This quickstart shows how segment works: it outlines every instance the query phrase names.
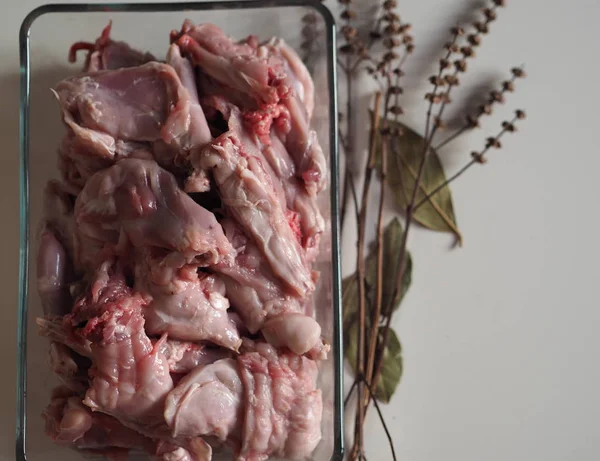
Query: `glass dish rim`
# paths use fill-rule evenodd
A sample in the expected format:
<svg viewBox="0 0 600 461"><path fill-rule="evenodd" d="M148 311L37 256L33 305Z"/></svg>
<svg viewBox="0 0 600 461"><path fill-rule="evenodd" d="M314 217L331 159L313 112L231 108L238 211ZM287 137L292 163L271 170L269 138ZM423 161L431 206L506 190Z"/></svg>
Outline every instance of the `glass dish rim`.
<svg viewBox="0 0 600 461"><path fill-rule="evenodd" d="M318 0L212 0L203 2L119 3L100 3L44 4L32 10L24 19L19 30L20 77L20 123L19 127L20 145L19 199L20 203L19 280L17 337L17 372L16 461L26 461L26 443L27 343L29 228L29 177L28 172L29 150L30 70L30 31L35 20L43 15L51 13L137 12L166 12L301 7L311 8L317 12L324 21L327 56L328 88L330 96L329 109L330 164L331 170L330 196L331 210L332 293L333 313L334 397L334 444L331 460L342 460L344 451L343 426L343 353L341 301L341 272L339 194L338 119L336 56L336 26L331 12Z"/></svg>

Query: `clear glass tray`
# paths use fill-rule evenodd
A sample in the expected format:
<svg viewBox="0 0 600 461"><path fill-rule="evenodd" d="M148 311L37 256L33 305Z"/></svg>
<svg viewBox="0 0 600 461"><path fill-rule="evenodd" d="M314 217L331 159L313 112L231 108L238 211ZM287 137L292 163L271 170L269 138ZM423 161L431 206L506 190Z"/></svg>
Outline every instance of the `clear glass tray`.
<svg viewBox="0 0 600 461"><path fill-rule="evenodd" d="M342 365L338 207L337 116L335 61L335 24L329 11L316 0L259 0L192 3L97 4L45 5L31 12L24 21L20 30L21 92L20 286L18 336L18 376L16 453L17 460L44 461L50 460L73 461L85 458L80 452L55 445L45 434L41 413L49 401L50 391L57 382L51 372L47 361L48 341L39 336L35 319L42 311L34 281L36 270L37 237L41 219L44 187L49 179L58 178L56 149L64 132L58 105L50 90L63 78L80 70L82 63L69 64L66 58L70 45L79 40L94 41L109 21L113 21L112 36L117 40L124 40L140 50L150 51L158 57L165 56L170 29L179 29L186 17L195 22L210 22L219 26L232 36L242 38L252 33L263 38L278 36L298 50L302 40L303 16L310 11L315 12L321 37L315 44L316 63L313 74L316 91L316 104L313 123L324 151L329 153L330 179L322 198L324 216L330 217L327 235L323 238L322 257L316 268L321 271L320 285L316 293L317 319L323 328L323 335L332 347L329 359L321 364L320 385L324 398L323 439L313 455L315 460L341 459L343 450L342 423Z"/></svg>

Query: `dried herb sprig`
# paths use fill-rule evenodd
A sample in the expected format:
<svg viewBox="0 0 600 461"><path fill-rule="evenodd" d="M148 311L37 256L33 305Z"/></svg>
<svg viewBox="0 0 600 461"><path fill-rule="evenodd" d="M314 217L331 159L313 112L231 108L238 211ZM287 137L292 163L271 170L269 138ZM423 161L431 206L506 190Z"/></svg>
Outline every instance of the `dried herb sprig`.
<svg viewBox="0 0 600 461"><path fill-rule="evenodd" d="M470 162L447 180L435 151L478 125L480 117L490 114L496 104L503 103L506 93L514 91L516 79L525 76L521 68L513 69L511 78L503 82L500 88L490 92L487 102L474 114L466 114L463 124L438 143L436 135L445 128L444 112L468 70L468 61L475 58L478 48L497 16L497 10L506 3L502 0L493 0L481 10L481 19L466 27L459 25L451 29L451 38L444 46L445 52L438 64L438 73L429 78L432 88L425 96L427 103L424 136L420 136L399 122L406 109L399 103L404 90L400 84L406 59L415 49L409 25L396 12L397 0L382 1L379 14L367 36L359 32L354 24L357 17L352 0L337 0L343 5L340 17L341 25L340 68L346 76L347 101L344 122L346 128L342 143L348 160L357 150L354 135L352 103L353 86L364 69L378 84L371 121L371 135L360 204L352 171L346 168L341 219L345 217L346 204L351 196L355 208L358 231L356 273L344 281L344 300L348 289L352 301L344 303L344 323L357 334L347 338L356 376L344 406L354 391L358 394L353 446L349 457L353 460L365 460L363 424L370 401L374 402L395 457L393 442L375 398L389 399L400 377L401 367L396 367L391 390L389 373L380 388L384 361L400 360L400 344L391 327L393 314L410 283L411 264L407 247L407 239L415 220L424 224L423 209L435 212L446 226L460 238L454 219L448 185L476 163L484 163L489 150L501 147L500 139L505 133L516 131L516 121L524 117L524 111L518 111L512 120L503 122L501 132L487 139L484 149L472 153ZM377 236L372 253L365 259L365 241L368 204L374 169L380 172L379 203L377 213ZM400 196L405 216L404 230L397 219L384 229L383 222L383 208L390 172L394 173L391 185L396 199ZM386 265L394 264L393 270L384 272L384 260ZM441 179L432 189L432 177ZM444 195L446 202L435 202Z"/></svg>

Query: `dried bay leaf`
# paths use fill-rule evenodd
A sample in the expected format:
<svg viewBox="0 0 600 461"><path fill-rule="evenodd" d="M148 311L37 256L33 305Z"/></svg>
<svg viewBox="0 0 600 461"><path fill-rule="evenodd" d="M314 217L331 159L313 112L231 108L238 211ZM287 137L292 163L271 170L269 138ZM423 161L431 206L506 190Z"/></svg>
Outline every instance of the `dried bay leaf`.
<svg viewBox="0 0 600 461"><path fill-rule="evenodd" d="M381 373L376 387L373 391L375 398L385 403L389 403L400 381L403 370L403 362L401 344L394 330L390 328L388 335L387 343L384 349ZM353 323L347 331L349 339L355 338L348 342L345 348L345 356L355 373L356 371L356 360L357 354L356 339L358 327L357 323ZM380 327L378 340L382 342L383 336L383 327Z"/></svg>
<svg viewBox="0 0 600 461"><path fill-rule="evenodd" d="M390 137L387 152L387 181L393 193L395 203L405 212L412 195L425 146L425 141L422 136L409 128L398 123L399 127L403 130L403 135ZM429 229L437 231L454 233L460 245L463 237L457 227L450 188L444 187L414 211L413 217L416 222ZM436 152L431 148L425 164L421 182L416 199L417 204L439 185L445 182L446 178L442 164Z"/></svg>

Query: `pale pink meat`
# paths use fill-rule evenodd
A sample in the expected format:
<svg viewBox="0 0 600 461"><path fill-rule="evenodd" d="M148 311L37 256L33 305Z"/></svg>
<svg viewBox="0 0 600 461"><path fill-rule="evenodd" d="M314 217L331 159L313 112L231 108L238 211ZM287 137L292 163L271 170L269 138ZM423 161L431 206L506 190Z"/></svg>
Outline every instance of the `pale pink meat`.
<svg viewBox="0 0 600 461"><path fill-rule="evenodd" d="M236 351L241 342L235 323L228 316L229 301L225 297L225 287L222 281L206 273L199 274L196 265L189 265L182 267L170 267L161 258L160 260L145 252L137 261L135 275L135 290L149 294L152 299L144 310L144 316L146 320L146 331L153 335L167 334L170 338L189 341L208 341Z"/></svg>
<svg viewBox="0 0 600 461"><path fill-rule="evenodd" d="M142 435L124 426L116 418L97 412L93 412L83 404L80 397L59 389L55 393L54 397L49 405L44 411L43 416L46 422L46 434L52 438L57 443L75 446L80 449L91 450L99 450L115 448L132 449L153 452L155 444L153 440Z"/></svg>
<svg viewBox="0 0 600 461"><path fill-rule="evenodd" d="M154 161L133 159L126 159L94 175L88 182L76 201L75 215L78 226L77 233L81 242L82 254L78 256L86 263L97 264L98 248L108 244L116 248L118 244L127 242L136 247L147 247L165 250L173 264L194 263L200 265L211 265L231 258L233 249L227 240L220 225L213 214L196 203L178 187L176 180L169 172L160 168ZM84 250L91 248L91 253Z"/></svg>
<svg viewBox="0 0 600 461"><path fill-rule="evenodd" d="M328 182L327 160L310 125L315 105L315 88L309 72L293 49L277 37L261 43L254 35L236 43L215 25L185 22L179 31L172 31L164 63L110 37L110 23L95 42L77 42L69 51L72 62L80 49L87 52L83 73L61 81L54 89L67 130L57 151L62 180L48 182L37 257L36 282L45 316L37 319L41 334L50 340L49 365L63 385L55 390L44 414L47 434L58 443L115 461L126 461L130 451L144 452L155 461L210 461L214 450L239 461L263 461L270 458L308 460L321 438L322 397L317 385L318 361L326 359L330 346L322 339L312 295L320 274L312 270L326 226L316 198Z"/></svg>
<svg viewBox="0 0 600 461"><path fill-rule="evenodd" d="M92 362L91 383L83 403L93 410L102 412L113 416L124 422L147 427L159 427L163 425L162 411L166 396L173 387L166 358L152 344L144 330L144 320L142 314L142 307L138 302L107 309L101 316L91 319L82 329L80 334L92 342Z"/></svg>
<svg viewBox="0 0 600 461"><path fill-rule="evenodd" d="M290 226L286 216L284 207L278 199L269 176L258 156L253 154L257 147L250 133L246 134L235 108L230 108L228 115L230 130L220 136L198 155L192 158L192 165L198 169L211 171L223 201L229 213L242 227L264 254L274 273L292 290L303 297L314 290L314 285L300 245Z"/></svg>
<svg viewBox="0 0 600 461"><path fill-rule="evenodd" d="M69 288L69 283L73 276L72 272L71 261L64 247L59 241L55 232L51 228L47 227L41 232L37 261L37 287L40 297L44 313L47 314L63 315L71 311L73 301Z"/></svg>
<svg viewBox="0 0 600 461"><path fill-rule="evenodd" d="M207 365L230 356L230 352L222 348L209 347L203 344L195 342L168 339L166 340L160 340L159 347L161 352L167 360L170 372L177 374L186 374L201 365Z"/></svg>
<svg viewBox="0 0 600 461"><path fill-rule="evenodd" d="M257 343L252 350L239 355L238 361L246 395L246 404L241 446L236 459L240 461L250 461L265 460L272 456L277 456L289 459L304 459L312 453L321 438L322 399L320 390L316 388L317 363L305 357L287 353L279 353L270 345L263 343Z"/></svg>
<svg viewBox="0 0 600 461"><path fill-rule="evenodd" d="M172 431L174 437L214 436L224 441L239 428L241 421L241 413L243 406L244 392L236 361L232 359L223 359L208 365L197 367L184 377L168 395L165 406L165 419Z"/></svg>

